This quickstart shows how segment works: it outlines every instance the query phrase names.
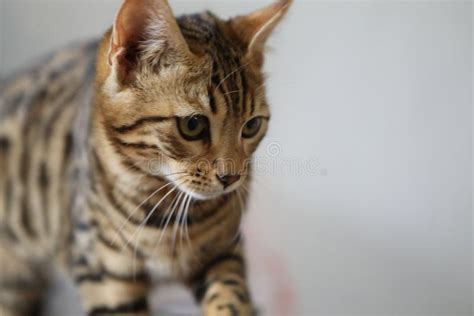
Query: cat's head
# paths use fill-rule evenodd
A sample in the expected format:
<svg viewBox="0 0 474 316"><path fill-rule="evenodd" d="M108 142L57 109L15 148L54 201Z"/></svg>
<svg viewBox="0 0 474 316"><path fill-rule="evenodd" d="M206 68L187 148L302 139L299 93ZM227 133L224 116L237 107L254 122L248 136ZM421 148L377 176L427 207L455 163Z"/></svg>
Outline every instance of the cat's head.
<svg viewBox="0 0 474 316"><path fill-rule="evenodd" d="M204 199L212 198L234 190L245 182L248 177L250 158L267 131L270 114L266 99L262 69L265 43L277 24L286 13L291 1L281 0L251 14L223 21L210 13L175 18L166 0L126 0L118 13L113 27L105 36L101 46L98 60L96 108L94 125L96 132L102 139L104 148L110 148L109 159L115 162L114 172L118 174L143 173L161 177L173 182L181 190L197 198Z"/></svg>

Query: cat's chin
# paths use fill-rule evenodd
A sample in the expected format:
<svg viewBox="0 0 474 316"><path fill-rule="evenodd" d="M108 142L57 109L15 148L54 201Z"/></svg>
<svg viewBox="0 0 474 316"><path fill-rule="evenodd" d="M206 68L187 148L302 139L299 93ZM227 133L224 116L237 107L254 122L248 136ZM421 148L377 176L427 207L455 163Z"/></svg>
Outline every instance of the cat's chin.
<svg viewBox="0 0 474 316"><path fill-rule="evenodd" d="M213 193L202 193L188 190L184 190L184 192L190 195L193 199L202 201L215 199L221 196L226 193L224 191Z"/></svg>
<svg viewBox="0 0 474 316"><path fill-rule="evenodd" d="M225 190L222 190L214 192L200 192L186 188L179 188L179 190L191 196L193 199L201 201L216 199L224 195L226 195L236 190L237 190L238 186L233 187L235 188L229 188Z"/></svg>

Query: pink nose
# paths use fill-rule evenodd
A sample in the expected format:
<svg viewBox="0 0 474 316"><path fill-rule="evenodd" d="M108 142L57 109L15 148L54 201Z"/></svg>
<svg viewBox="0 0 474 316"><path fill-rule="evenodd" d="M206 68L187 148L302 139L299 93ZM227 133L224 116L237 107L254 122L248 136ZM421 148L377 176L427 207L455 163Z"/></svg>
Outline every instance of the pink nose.
<svg viewBox="0 0 474 316"><path fill-rule="evenodd" d="M224 188L224 189L230 186L240 180L241 176L237 174L236 175L230 174L226 175L217 175L218 180L223 184Z"/></svg>

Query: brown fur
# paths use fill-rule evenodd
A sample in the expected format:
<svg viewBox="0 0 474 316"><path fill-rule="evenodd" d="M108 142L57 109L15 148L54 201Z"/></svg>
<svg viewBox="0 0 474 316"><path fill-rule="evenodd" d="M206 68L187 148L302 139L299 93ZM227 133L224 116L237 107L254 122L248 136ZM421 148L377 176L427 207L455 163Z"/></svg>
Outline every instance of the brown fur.
<svg viewBox="0 0 474 316"><path fill-rule="evenodd" d="M30 74L24 74L1 84L1 113L6 113L0 124L0 165L6 171L0 178L0 260L7 262L10 274L0 276L0 313L7 315L28 314L40 296L45 274L41 268L55 257L70 270L80 290L85 310L90 314L148 313L146 297L153 280L173 279L184 283L194 291L205 315L250 315L253 309L246 281L242 242L239 229L246 202L251 170L249 160L266 132L270 114L265 94L262 70L265 42L288 8L291 1L279 1L250 15L224 21L209 13L174 18L166 0L125 0L112 27L97 46L87 45L61 51ZM202 138L192 141L184 137L179 122L195 115L206 118L209 128ZM261 118L261 126L253 137L242 137L243 126L255 118ZM91 71L95 53L95 82ZM24 289L23 284L38 286ZM31 303L19 307L26 299Z"/></svg>

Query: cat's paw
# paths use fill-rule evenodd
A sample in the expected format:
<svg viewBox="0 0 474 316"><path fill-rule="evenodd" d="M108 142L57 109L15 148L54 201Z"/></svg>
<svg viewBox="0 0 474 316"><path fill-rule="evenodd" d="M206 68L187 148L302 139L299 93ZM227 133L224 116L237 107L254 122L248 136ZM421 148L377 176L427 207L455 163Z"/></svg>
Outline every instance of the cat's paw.
<svg viewBox="0 0 474 316"><path fill-rule="evenodd" d="M247 294L246 291L237 287L222 285L224 284L215 284L208 292L203 302L202 308L204 316L253 316L253 309Z"/></svg>
<svg viewBox="0 0 474 316"><path fill-rule="evenodd" d="M237 306L231 303L227 303L229 304L222 304L215 306L212 307L208 309L204 313L205 316L252 316L252 310L249 306L243 307L245 306Z"/></svg>

